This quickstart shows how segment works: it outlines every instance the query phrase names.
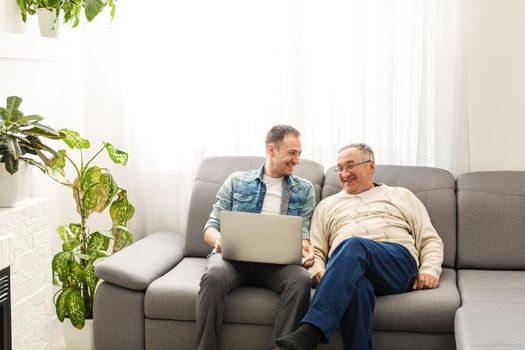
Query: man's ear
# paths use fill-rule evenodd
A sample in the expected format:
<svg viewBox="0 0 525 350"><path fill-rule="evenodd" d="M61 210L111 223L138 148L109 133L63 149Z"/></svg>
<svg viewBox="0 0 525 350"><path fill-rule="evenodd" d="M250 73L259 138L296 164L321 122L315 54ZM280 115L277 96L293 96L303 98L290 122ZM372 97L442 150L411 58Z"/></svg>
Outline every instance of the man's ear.
<svg viewBox="0 0 525 350"><path fill-rule="evenodd" d="M271 143L269 143L267 147L267 154L272 156L276 155L275 154L276 149L275 144Z"/></svg>

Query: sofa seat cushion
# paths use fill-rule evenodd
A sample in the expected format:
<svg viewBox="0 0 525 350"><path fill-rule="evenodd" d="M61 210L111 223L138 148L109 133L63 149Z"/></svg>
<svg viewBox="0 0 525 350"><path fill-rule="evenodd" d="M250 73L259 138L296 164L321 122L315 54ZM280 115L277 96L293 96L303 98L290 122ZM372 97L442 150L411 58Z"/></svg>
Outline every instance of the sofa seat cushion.
<svg viewBox="0 0 525 350"><path fill-rule="evenodd" d="M145 314L147 318L156 319L164 319L182 321L194 321L197 297L201 277L205 270L206 258L185 258L170 271L153 282L146 291L145 300ZM279 296L275 292L265 289L253 287L242 287L233 291L226 299L226 311L224 317L224 322L231 323L239 323L269 325L273 324L279 302Z"/></svg>
<svg viewBox="0 0 525 350"><path fill-rule="evenodd" d="M525 304L515 303L472 303L461 307L457 312L455 320L455 329L456 345L458 350L487 350L491 349L504 350L513 350L525 348L525 312Z"/></svg>
<svg viewBox="0 0 525 350"><path fill-rule="evenodd" d="M439 289L417 291L396 295L378 297L376 301L374 324L375 330L398 331L414 331L434 333L452 333L454 315L460 304L460 299L456 284L456 275L454 270L445 268L442 273ZM154 281L146 291L145 302L145 314L147 318L176 320L181 321L194 321L196 303L200 279L205 270L206 258L184 258L178 265L165 275ZM266 289L251 287L241 287L232 292L226 299L226 310L223 322L268 325L273 324L280 300L278 294Z"/></svg>
<svg viewBox="0 0 525 350"><path fill-rule="evenodd" d="M525 271L505 271L483 270L458 270L458 285L462 299L464 305L472 303L489 302L513 302L525 303Z"/></svg>
<svg viewBox="0 0 525 350"><path fill-rule="evenodd" d="M402 331L436 333L454 333L454 316L461 303L459 292L456 285L456 272L452 269L444 268L441 275L439 287L435 289L414 291L402 294L377 297L376 302L374 316L374 329L384 331Z"/></svg>

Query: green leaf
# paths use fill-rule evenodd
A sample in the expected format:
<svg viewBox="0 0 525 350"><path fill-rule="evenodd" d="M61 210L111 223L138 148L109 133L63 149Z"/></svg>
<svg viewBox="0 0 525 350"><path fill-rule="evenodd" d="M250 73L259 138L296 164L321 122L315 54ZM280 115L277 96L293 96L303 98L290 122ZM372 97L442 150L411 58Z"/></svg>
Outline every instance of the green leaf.
<svg viewBox="0 0 525 350"><path fill-rule="evenodd" d="M73 184L64 176L64 170L59 168L52 168L48 166L46 166L46 173L54 180L59 183L71 188L73 188Z"/></svg>
<svg viewBox="0 0 525 350"><path fill-rule="evenodd" d="M66 225L62 225L56 228L56 230L60 237L63 243L62 249L69 252L73 250L75 248L81 243L79 237L79 235L71 231L71 229Z"/></svg>
<svg viewBox="0 0 525 350"><path fill-rule="evenodd" d="M44 173L46 173L46 169L45 166L38 162L30 158L22 157L21 157L18 159L25 161L25 162L38 168Z"/></svg>
<svg viewBox="0 0 525 350"><path fill-rule="evenodd" d="M31 123L32 128L24 130L20 132L25 135L40 136L46 137L52 139L61 139L63 136L58 132L52 128L48 126L37 123L33 123L32 125Z"/></svg>
<svg viewBox="0 0 525 350"><path fill-rule="evenodd" d="M118 194L118 199L114 201L111 205L110 210L110 215L112 219L113 225L115 226L119 225L126 226L128 221L133 217L135 210L132 204L128 201L127 196L127 192L124 190L122 188Z"/></svg>
<svg viewBox="0 0 525 350"><path fill-rule="evenodd" d="M53 284L57 285L56 281L54 278L55 274L58 275L59 280L63 283L66 283L69 272L69 262L72 258L72 253L68 251L64 252L60 252L56 254L53 258L52 262Z"/></svg>
<svg viewBox="0 0 525 350"><path fill-rule="evenodd" d="M127 232L129 232L127 229L123 230L123 226L117 226L112 229L112 230L114 238L113 252L115 253L119 251L124 247L125 247L128 241L128 237Z"/></svg>
<svg viewBox="0 0 525 350"><path fill-rule="evenodd" d="M85 321L85 313L84 302L79 288L73 288L71 292L66 296L65 305L66 311L68 315L73 326L78 329L82 329L84 325Z"/></svg>
<svg viewBox="0 0 525 350"><path fill-rule="evenodd" d="M11 96L7 98L6 113L8 118L7 119L11 122L16 122L21 116L18 110L19 107L23 99L17 96Z"/></svg>
<svg viewBox="0 0 525 350"><path fill-rule="evenodd" d="M95 232L91 234L88 242L87 253L92 256L95 256L95 253L100 250L105 251L108 249L109 245L109 238L103 235L99 232Z"/></svg>
<svg viewBox="0 0 525 350"><path fill-rule="evenodd" d="M66 309L65 302L66 304L66 299L71 292L73 288L66 288L61 291L57 298L55 303L57 318L62 322L64 321L66 314Z"/></svg>
<svg viewBox="0 0 525 350"><path fill-rule="evenodd" d="M103 9L105 5L104 1L98 0L85 0L84 2L85 10L85 14L88 21L89 22L91 22Z"/></svg>
<svg viewBox="0 0 525 350"><path fill-rule="evenodd" d="M102 174L100 179L101 188L101 192L99 202L97 206L93 211L101 213L111 202L118 191L118 187L113 178L109 173Z"/></svg>
<svg viewBox="0 0 525 350"><path fill-rule="evenodd" d="M107 151L110 158L114 163L119 164L126 165L128 158L128 154L125 152L121 150L115 148L109 143L104 143L104 145Z"/></svg>
<svg viewBox="0 0 525 350"><path fill-rule="evenodd" d="M108 4L111 8L111 12L110 13L111 17L111 21L113 21L115 17L116 11L116 5L114 1L112 0L108 0Z"/></svg>
<svg viewBox="0 0 525 350"><path fill-rule="evenodd" d="M89 140L81 138L78 132L72 131L64 128L64 129L59 130L59 133L63 136L63 140L70 148L75 149L88 149L90 146Z"/></svg>
<svg viewBox="0 0 525 350"><path fill-rule="evenodd" d="M96 286L99 280L96 276L95 273L95 269L93 264L89 263L84 269L82 272L82 281L88 286L89 290L91 296L93 296L95 291Z"/></svg>
<svg viewBox="0 0 525 350"><path fill-rule="evenodd" d="M99 201L102 191L102 186L99 184L92 184L84 193L82 199L82 206L83 210L89 211L94 209L97 205Z"/></svg>
<svg viewBox="0 0 525 350"><path fill-rule="evenodd" d="M30 116L25 116L20 118L19 121L19 122L23 123L26 122L37 121L41 121L45 119L42 116L38 115L28 115Z"/></svg>
<svg viewBox="0 0 525 350"><path fill-rule="evenodd" d="M57 155L52 157L49 161L49 166L54 169L57 170L63 175L65 174L64 169L64 168L66 164L66 151L64 150L58 150Z"/></svg>
<svg viewBox="0 0 525 350"><path fill-rule="evenodd" d="M20 148L19 141L15 136L11 135L6 135L6 141L8 149L8 152L13 159L15 159L19 158L22 154L22 152Z"/></svg>
<svg viewBox="0 0 525 350"><path fill-rule="evenodd" d="M100 184L101 180L100 180L102 173L101 169L97 166L92 166L86 170L82 178L82 180L80 184L80 188L82 191L86 191L91 187L96 184Z"/></svg>

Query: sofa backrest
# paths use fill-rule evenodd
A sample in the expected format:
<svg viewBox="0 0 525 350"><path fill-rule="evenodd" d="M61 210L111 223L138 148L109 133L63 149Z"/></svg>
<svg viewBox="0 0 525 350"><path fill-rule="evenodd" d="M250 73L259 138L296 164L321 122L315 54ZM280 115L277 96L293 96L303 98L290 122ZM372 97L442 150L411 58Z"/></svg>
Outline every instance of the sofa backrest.
<svg viewBox="0 0 525 350"><path fill-rule="evenodd" d="M458 216L458 253L457 268L486 269L525 269L525 171L492 171L490 172L477 172L460 175L457 180Z"/></svg>
<svg viewBox="0 0 525 350"><path fill-rule="evenodd" d="M444 244L444 256L443 267L454 267L456 255L456 206L455 179L451 173L443 169L427 167L388 165L377 165L374 177L374 181L378 183L382 183L392 186L404 187L412 191L422 202L425 206L430 216L433 225L442 239ZM334 171L335 165L327 170L324 183L322 189L321 200L338 192L342 189L338 176Z"/></svg>
<svg viewBox="0 0 525 350"><path fill-rule="evenodd" d="M185 256L203 257L210 253L211 248L204 242L203 235L203 228L209 217L213 205L216 201L216 196L218 191L228 176L234 172L259 168L265 161L265 157L243 156L228 156L226 157L215 157L204 159L198 170L192 190L189 208L185 247ZM313 161L303 159L293 173L312 182L315 189L316 201L319 201L324 174L324 170L321 164Z"/></svg>

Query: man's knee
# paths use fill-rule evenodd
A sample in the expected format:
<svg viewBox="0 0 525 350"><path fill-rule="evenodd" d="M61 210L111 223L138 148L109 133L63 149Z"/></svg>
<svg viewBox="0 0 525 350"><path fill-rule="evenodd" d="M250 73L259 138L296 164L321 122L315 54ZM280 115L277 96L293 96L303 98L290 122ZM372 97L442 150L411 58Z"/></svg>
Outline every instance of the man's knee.
<svg viewBox="0 0 525 350"><path fill-rule="evenodd" d="M290 289L297 293L304 295L308 295L309 297L311 286L311 279L307 269L300 266L295 266L293 270L285 281L285 289Z"/></svg>
<svg viewBox="0 0 525 350"><path fill-rule="evenodd" d="M203 275L200 282L200 289L199 293L211 292L215 294L226 290L228 278L227 277L227 273L225 269L221 267L214 267L207 270Z"/></svg>
<svg viewBox="0 0 525 350"><path fill-rule="evenodd" d="M365 277L362 277L357 281L355 291L355 295L360 299L373 299L375 298L373 285L371 281Z"/></svg>

